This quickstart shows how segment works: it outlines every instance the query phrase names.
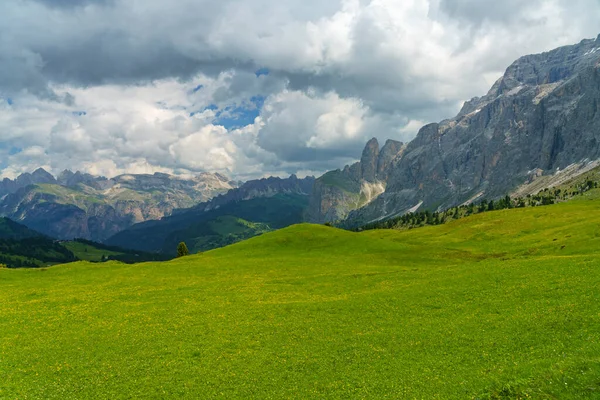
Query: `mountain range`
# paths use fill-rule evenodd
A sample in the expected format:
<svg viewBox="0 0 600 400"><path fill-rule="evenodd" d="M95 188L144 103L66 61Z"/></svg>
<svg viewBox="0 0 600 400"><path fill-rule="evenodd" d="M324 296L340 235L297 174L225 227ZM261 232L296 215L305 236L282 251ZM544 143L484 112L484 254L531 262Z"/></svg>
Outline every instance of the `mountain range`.
<svg viewBox="0 0 600 400"><path fill-rule="evenodd" d="M8 217L33 229L54 238L64 240L79 238L101 241L130 226L137 223L170 215L175 209L188 208L235 187L239 184L217 173L204 173L192 178L186 179L161 173L137 175L133 174L121 175L110 179L77 172L65 171L56 178L41 168L30 174L26 172L14 180L4 179L0 184L0 216Z"/></svg>
<svg viewBox="0 0 600 400"><path fill-rule="evenodd" d="M178 243L184 240L192 252L196 252L224 246L265 232L302 222L305 218L305 214L315 179L311 177L300 179L293 175L285 179L274 177L248 181L239 187L187 210L179 210L172 215L155 221L149 221L135 225L109 238L105 243L145 251L158 251L169 254L174 252Z"/></svg>
<svg viewBox="0 0 600 400"><path fill-rule="evenodd" d="M599 35L596 40L584 40L578 44L559 48L545 53L522 57L511 65L486 95L466 102L456 117L424 126L413 140L405 145L384 146L381 153L390 152L383 160L385 174L373 175L373 165L379 165L378 143L374 140L368 143L359 164L325 174L316 181L311 200L310 222L344 221L343 226L355 226L400 215L417 209L434 211L487 198L498 198L536 180L568 169L575 174L584 172L596 165L600 155L600 42Z"/></svg>

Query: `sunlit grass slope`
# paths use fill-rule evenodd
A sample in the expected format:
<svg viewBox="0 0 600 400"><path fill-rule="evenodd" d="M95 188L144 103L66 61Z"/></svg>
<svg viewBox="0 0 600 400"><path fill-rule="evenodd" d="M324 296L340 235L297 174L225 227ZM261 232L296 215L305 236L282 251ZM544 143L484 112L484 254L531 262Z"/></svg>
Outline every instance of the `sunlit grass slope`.
<svg viewBox="0 0 600 400"><path fill-rule="evenodd" d="M122 255L123 253L115 251L108 250L96 247L90 243L86 243L79 241L71 241L67 242L63 242L63 246L72 252L78 259L87 261L98 262L103 261L103 257L114 256Z"/></svg>
<svg viewBox="0 0 600 400"><path fill-rule="evenodd" d="M404 231L375 231L353 233L315 225L297 225L225 248L168 262L131 265L78 263L39 270L0 270L0 398L261 398L399 398L438 399L501 398L575 399L600 398L600 203L592 194L583 199L552 206L484 213L440 226Z"/></svg>

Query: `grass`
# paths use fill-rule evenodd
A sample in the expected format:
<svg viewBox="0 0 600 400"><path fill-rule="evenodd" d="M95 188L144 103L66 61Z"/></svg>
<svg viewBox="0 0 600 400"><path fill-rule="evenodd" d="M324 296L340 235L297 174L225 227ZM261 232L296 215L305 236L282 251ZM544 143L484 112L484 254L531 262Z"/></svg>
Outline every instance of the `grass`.
<svg viewBox="0 0 600 400"><path fill-rule="evenodd" d="M600 390L600 202L592 192L588 197L551 206L484 213L438 226L405 231L378 230L356 233L316 225L297 225L220 249L167 262L132 265L76 263L39 270L0 270L0 398L267 398L572 399L599 398Z"/></svg>
<svg viewBox="0 0 600 400"><path fill-rule="evenodd" d="M248 229L263 232L271 229L265 224L251 222L232 216L221 216L210 222L208 224L211 230L220 235L239 234L244 234Z"/></svg>
<svg viewBox="0 0 600 400"><path fill-rule="evenodd" d="M107 257L112 256L119 256L125 253L103 249L97 247L90 244L84 243L77 241L69 241L67 242L62 242L62 245L72 252L78 259L86 261L97 262L104 261L103 256Z"/></svg>

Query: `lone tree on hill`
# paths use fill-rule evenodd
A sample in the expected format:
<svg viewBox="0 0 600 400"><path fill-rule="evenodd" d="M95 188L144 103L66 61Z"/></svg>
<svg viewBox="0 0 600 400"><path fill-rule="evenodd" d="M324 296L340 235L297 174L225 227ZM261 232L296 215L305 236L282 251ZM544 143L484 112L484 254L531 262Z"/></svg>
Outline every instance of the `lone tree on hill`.
<svg viewBox="0 0 600 400"><path fill-rule="evenodd" d="M177 248L177 257L181 257L189 255L189 251L185 243L186 242L180 242Z"/></svg>

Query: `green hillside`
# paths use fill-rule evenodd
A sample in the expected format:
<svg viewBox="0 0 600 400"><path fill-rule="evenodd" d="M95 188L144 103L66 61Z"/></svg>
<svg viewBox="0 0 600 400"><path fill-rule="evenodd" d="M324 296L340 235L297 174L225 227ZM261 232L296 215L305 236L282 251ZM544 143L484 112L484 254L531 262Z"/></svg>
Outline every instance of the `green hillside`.
<svg viewBox="0 0 600 400"><path fill-rule="evenodd" d="M160 252L164 254L175 254L177 244L184 240L193 253L224 246L276 229L302 222L304 211L308 203L308 196L291 193L279 194L268 197L261 197L243 201L232 202L208 211L193 209L183 211L157 221L149 221L135 225L106 240L106 244L150 252Z"/></svg>
<svg viewBox="0 0 600 400"><path fill-rule="evenodd" d="M6 239L17 240L42 236L41 234L7 218L2 217L0 220L0 239Z"/></svg>
<svg viewBox="0 0 600 400"><path fill-rule="evenodd" d="M186 242L191 252L194 253L226 246L261 234L272 230L267 224L261 223L250 222L238 217L226 215L194 224L183 230L175 232L168 236L163 245L163 253L168 254L174 252L178 243L182 241Z"/></svg>
<svg viewBox="0 0 600 400"><path fill-rule="evenodd" d="M72 262L77 260L73 253L52 239L45 237L34 237L17 240L11 239L0 239L0 265L10 268L36 268L65 263Z"/></svg>
<svg viewBox="0 0 600 400"><path fill-rule="evenodd" d="M0 398L82 399L87 398L253 398L562 399L595 399L600 395L600 202L596 189L575 200L550 206L486 212L440 225L404 231L376 230L356 233L315 225L297 225L220 249L167 262L132 265L75 263L42 270L0 270L0 304L4 304L0 326Z"/></svg>
<svg viewBox="0 0 600 400"><path fill-rule="evenodd" d="M63 242L63 246L73 252L79 260L95 262L99 262L104 261L109 256L118 256L124 253L106 249L98 248L95 243L88 243L81 241L70 241L68 242Z"/></svg>
<svg viewBox="0 0 600 400"><path fill-rule="evenodd" d="M103 262L113 260L130 264L151 261L166 261L172 258L167 256L153 253L148 253L106 245L83 239L75 239L77 240L61 242L62 245L73 253L78 260L94 262Z"/></svg>
<svg viewBox="0 0 600 400"><path fill-rule="evenodd" d="M0 218L0 266L4 266L10 268L35 268L71 262L77 259L71 252L53 240L41 234L7 218Z"/></svg>

